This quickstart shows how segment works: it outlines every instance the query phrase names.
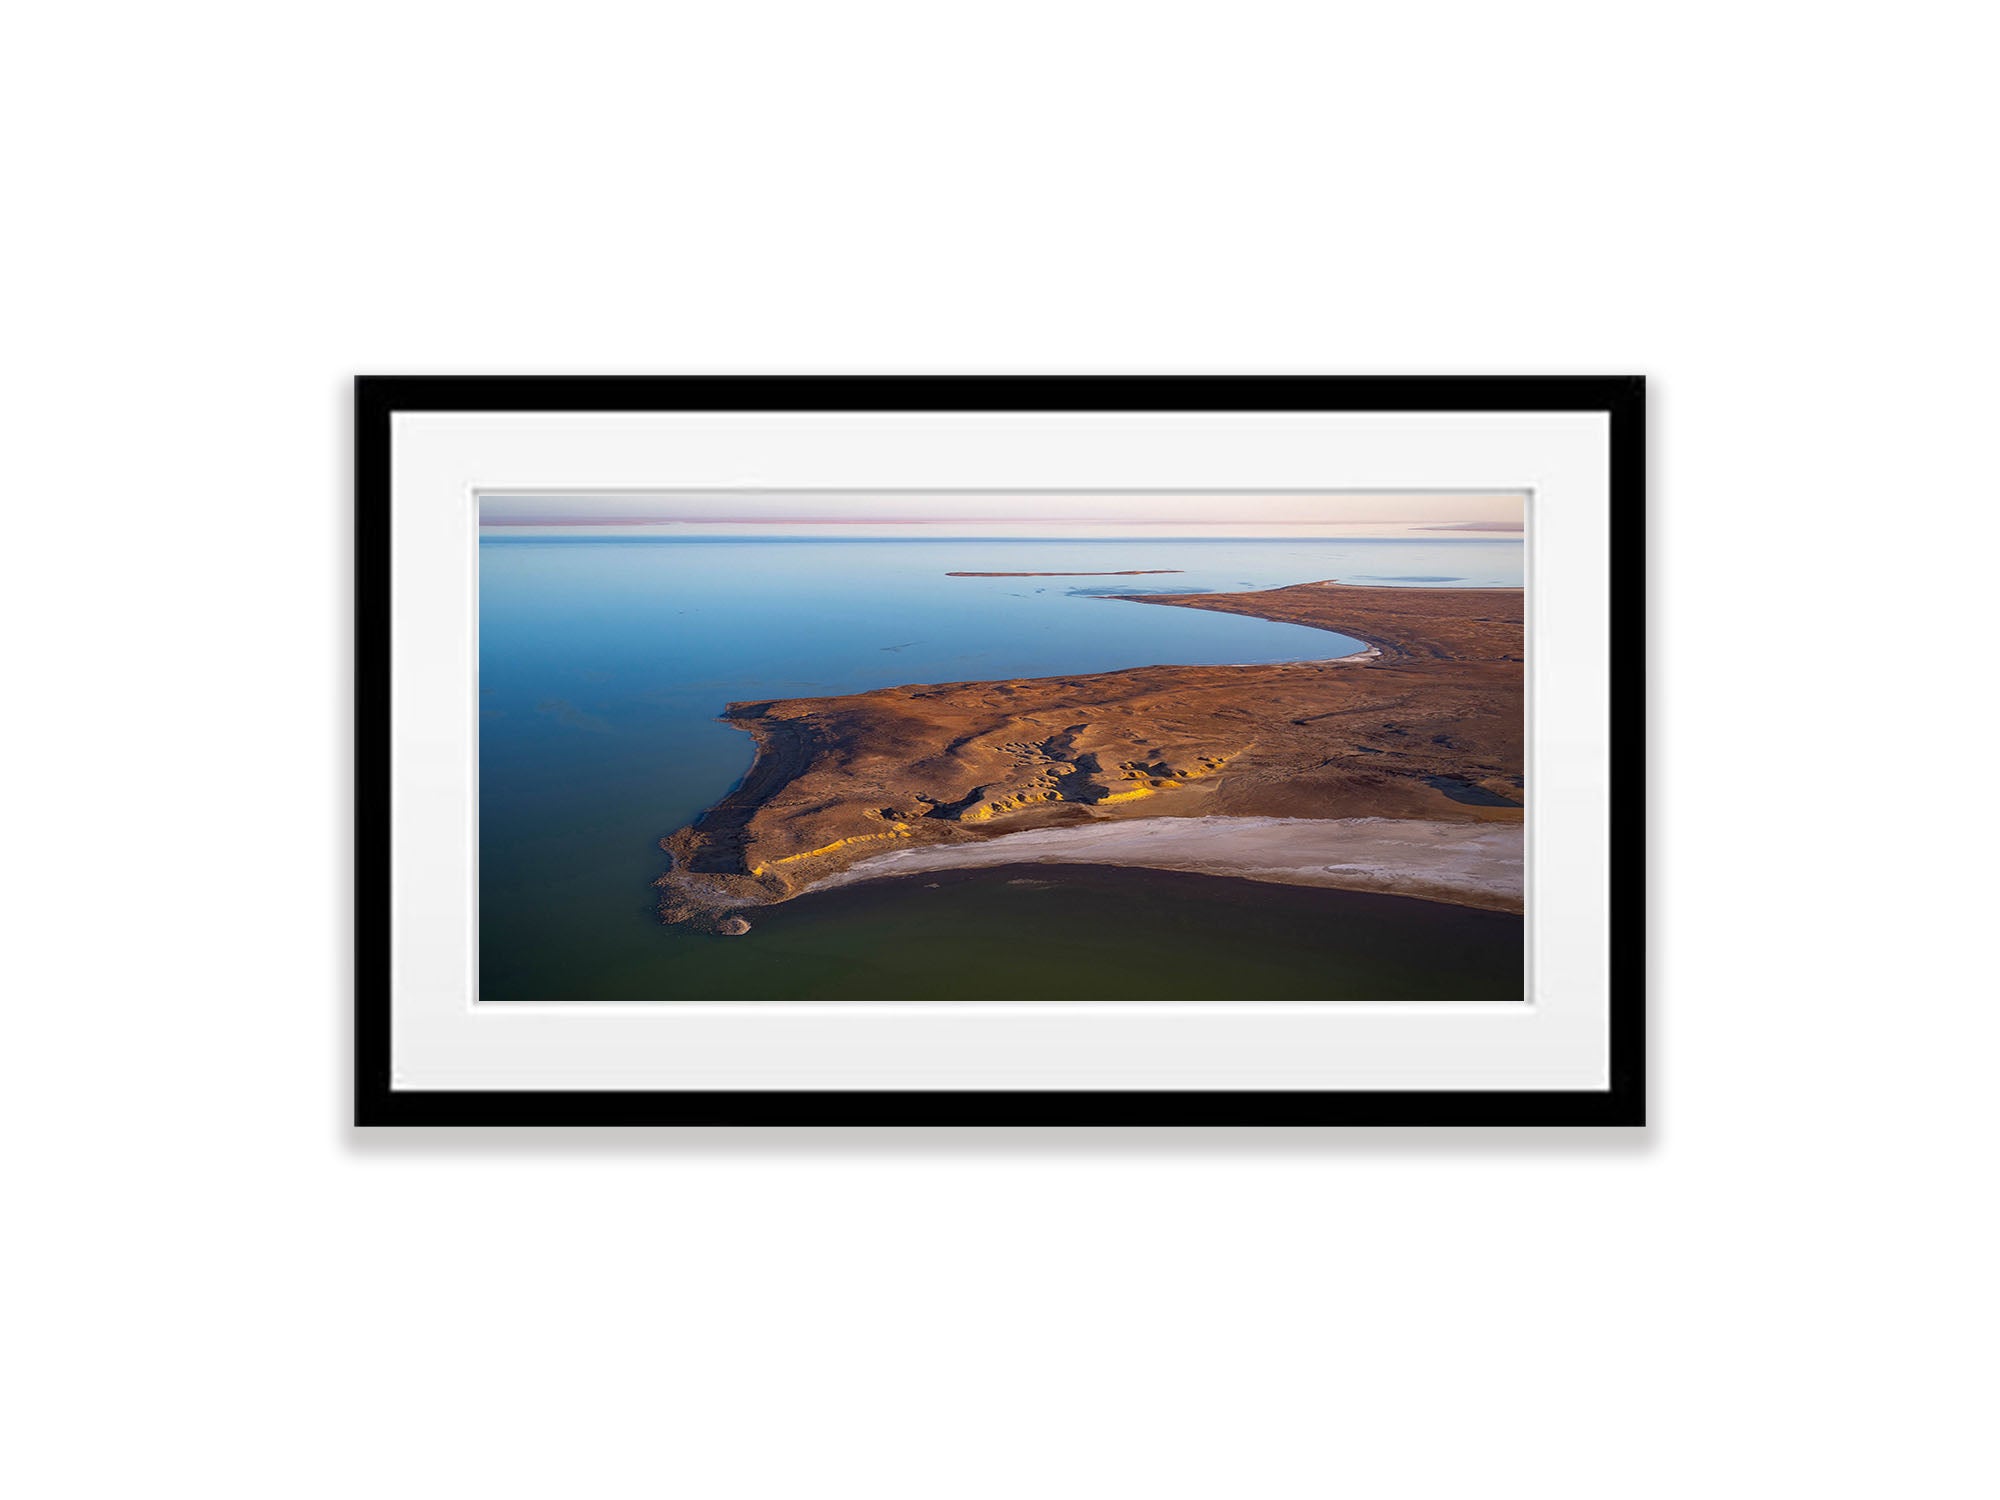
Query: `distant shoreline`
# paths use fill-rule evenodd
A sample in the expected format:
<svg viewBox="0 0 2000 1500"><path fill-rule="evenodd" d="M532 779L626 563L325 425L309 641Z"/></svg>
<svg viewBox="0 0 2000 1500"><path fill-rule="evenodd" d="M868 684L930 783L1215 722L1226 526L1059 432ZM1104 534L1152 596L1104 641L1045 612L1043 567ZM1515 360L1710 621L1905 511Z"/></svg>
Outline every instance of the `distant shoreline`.
<svg viewBox="0 0 2000 1500"><path fill-rule="evenodd" d="M1185 573L1184 569L1127 569L1127 570L1081 571L996 572L978 571L949 571L944 576L963 578L1020 578L1043 577L1113 577Z"/></svg>

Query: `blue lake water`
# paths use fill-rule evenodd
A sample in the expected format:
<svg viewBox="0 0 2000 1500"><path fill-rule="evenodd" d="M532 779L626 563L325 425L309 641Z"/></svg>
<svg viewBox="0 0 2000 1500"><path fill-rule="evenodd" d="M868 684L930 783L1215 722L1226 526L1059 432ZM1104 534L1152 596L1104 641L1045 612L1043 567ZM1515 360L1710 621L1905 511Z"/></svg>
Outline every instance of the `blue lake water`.
<svg viewBox="0 0 2000 1500"><path fill-rule="evenodd" d="M767 925L805 933L817 898L802 898L800 916L775 910L756 938L729 940L660 927L654 914L651 881L664 868L657 838L697 816L749 769L753 744L744 733L716 721L729 701L841 694L894 685L1103 671L1156 663L1248 663L1342 656L1363 643L1324 631L1195 610L1147 608L1103 596L1267 588L1320 579L1427 586L1520 585L1523 548L1518 540L885 540L487 538L480 543L480 935L482 1000L658 1000L717 988L798 997L871 963L864 906L903 931L912 918L899 882L842 897L837 934L828 921L803 949L761 940ZM1180 569L1174 574L1134 577L951 578L948 573ZM879 984L910 983L885 970Z"/></svg>

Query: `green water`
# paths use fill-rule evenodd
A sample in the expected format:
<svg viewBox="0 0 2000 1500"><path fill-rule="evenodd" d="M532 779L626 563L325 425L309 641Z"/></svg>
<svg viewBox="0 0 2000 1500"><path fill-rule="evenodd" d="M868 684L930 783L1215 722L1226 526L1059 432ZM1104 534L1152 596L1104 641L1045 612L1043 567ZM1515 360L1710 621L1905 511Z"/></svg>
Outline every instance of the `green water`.
<svg viewBox="0 0 2000 1500"><path fill-rule="evenodd" d="M656 1000L740 993L786 1001L1083 999L1121 1002L1234 999L1317 1001L1515 1000L1522 997L1523 925L1520 917L1378 895L1173 872L1087 866L1017 866L965 871L830 890L752 913L753 932L738 938L710 937L681 949L672 973L656 976Z"/></svg>

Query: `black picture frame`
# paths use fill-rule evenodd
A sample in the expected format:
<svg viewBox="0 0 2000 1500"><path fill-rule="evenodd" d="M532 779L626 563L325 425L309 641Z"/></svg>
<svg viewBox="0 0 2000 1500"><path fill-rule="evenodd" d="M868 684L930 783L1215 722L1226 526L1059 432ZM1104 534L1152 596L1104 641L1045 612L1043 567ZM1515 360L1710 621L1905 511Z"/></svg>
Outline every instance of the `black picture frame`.
<svg viewBox="0 0 2000 1500"><path fill-rule="evenodd" d="M355 876L354 1121L359 1126L424 1125L485 1126L1637 1126L1645 1124L1646 1068L1646 620L1644 379L1636 376L1432 377L1417 376L673 377L362 376L355 381ZM661 1092L404 1090L391 1087L390 527L392 422L397 413L706 411L1098 411L1585 412L1609 417L1611 679L1611 976L1607 1089L1586 1091L933 1091Z"/></svg>

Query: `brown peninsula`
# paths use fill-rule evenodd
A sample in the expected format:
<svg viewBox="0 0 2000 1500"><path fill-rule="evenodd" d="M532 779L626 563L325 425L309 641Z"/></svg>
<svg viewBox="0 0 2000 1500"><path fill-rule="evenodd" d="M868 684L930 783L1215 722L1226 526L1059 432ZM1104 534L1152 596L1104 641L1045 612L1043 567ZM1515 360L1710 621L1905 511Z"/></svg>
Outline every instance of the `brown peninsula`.
<svg viewBox="0 0 2000 1500"><path fill-rule="evenodd" d="M731 703L722 717L753 735L757 759L739 787L692 823L660 840L671 866L657 881L661 919L714 927L738 909L785 900L886 852L980 842L1019 831L1094 827L1133 818L1372 820L1501 825L1493 834L1518 839L1523 797L1523 598L1521 590L1360 587L1329 581L1245 593L1123 596L1105 603L1215 610L1316 627L1363 639L1367 650L1344 658L1249 666L1154 666L1078 676L903 686L844 696ZM1441 899L1518 908L1518 899L1424 891Z"/></svg>

